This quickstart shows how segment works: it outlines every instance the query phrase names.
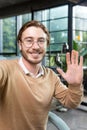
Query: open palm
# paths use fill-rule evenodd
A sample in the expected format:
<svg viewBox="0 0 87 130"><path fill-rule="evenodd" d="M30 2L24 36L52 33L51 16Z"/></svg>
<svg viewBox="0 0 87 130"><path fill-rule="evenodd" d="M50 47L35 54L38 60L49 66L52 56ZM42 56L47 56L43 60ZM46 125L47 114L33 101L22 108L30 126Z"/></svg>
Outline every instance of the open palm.
<svg viewBox="0 0 87 130"><path fill-rule="evenodd" d="M78 85L82 83L83 77L83 58L84 57L80 56L80 61L78 60L79 58L78 52L74 50L73 49L70 56L70 53L67 53L66 56L67 69L66 73L64 72L63 71L63 70L58 68L57 71L58 69L58 71L61 75L67 82L69 84L74 85Z"/></svg>

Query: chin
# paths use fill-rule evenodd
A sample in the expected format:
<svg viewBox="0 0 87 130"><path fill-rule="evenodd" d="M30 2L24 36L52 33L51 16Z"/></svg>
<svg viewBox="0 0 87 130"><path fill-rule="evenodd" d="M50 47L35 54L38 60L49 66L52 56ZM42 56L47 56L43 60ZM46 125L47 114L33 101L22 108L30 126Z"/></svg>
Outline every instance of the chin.
<svg viewBox="0 0 87 130"><path fill-rule="evenodd" d="M28 62L32 64L38 64L42 62L42 59L28 59Z"/></svg>

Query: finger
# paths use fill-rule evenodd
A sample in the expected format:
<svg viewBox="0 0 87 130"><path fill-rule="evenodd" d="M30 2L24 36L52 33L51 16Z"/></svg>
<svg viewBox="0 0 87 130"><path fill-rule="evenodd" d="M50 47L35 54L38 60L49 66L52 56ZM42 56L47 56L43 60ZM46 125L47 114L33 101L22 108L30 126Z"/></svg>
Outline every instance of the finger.
<svg viewBox="0 0 87 130"><path fill-rule="evenodd" d="M78 64L78 52L74 50L72 50L71 56L71 60L72 64Z"/></svg>
<svg viewBox="0 0 87 130"><path fill-rule="evenodd" d="M71 55L71 63L74 63L74 50L72 50Z"/></svg>
<svg viewBox="0 0 87 130"><path fill-rule="evenodd" d="M70 55L69 51L66 55L66 62L68 66L71 62L70 59Z"/></svg>
<svg viewBox="0 0 87 130"><path fill-rule="evenodd" d="M83 56L80 56L80 60L79 64L82 68L83 64Z"/></svg>
<svg viewBox="0 0 87 130"><path fill-rule="evenodd" d="M65 74L62 69L58 68L57 69L57 70L62 77L64 77L64 73Z"/></svg>
<svg viewBox="0 0 87 130"><path fill-rule="evenodd" d="M78 64L79 58L78 60L79 54L77 50L74 55L74 63Z"/></svg>

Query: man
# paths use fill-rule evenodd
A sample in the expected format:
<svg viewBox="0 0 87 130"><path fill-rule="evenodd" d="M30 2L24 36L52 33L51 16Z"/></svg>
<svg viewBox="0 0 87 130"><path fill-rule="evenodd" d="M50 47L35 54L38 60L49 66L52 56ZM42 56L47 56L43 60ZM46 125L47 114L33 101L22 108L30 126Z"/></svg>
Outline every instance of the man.
<svg viewBox="0 0 87 130"><path fill-rule="evenodd" d="M16 60L4 60L0 61L0 130L46 130L47 118L51 103L53 97L57 98L64 106L71 108L75 108L81 101L82 93L82 86L83 72L82 67L83 63L83 59L84 58L80 57L80 61L78 64L78 52L73 50L71 54L71 59L70 57L70 53L66 53L67 70L65 74L61 69L57 69L58 71L62 76L68 83L68 87L62 84L62 83L59 78L52 70L41 65L41 62L46 52L46 49L49 44L50 40L50 37L48 32L46 28L42 24L37 21L30 21L32 22L25 23L21 29L20 30L18 36L18 40L19 48L21 52L22 56L20 59Z"/></svg>

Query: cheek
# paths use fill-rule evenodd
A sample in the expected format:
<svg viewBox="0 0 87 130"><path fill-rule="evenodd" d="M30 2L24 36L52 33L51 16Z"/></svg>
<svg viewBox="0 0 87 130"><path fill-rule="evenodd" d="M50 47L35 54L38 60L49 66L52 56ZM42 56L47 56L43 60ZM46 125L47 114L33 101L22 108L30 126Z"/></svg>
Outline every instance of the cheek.
<svg viewBox="0 0 87 130"><path fill-rule="evenodd" d="M22 46L24 45L20 44L19 45L19 50L21 51L25 51L25 53L28 49Z"/></svg>
<svg viewBox="0 0 87 130"><path fill-rule="evenodd" d="M41 48L40 51L40 52L45 53L46 51L46 47L45 46Z"/></svg>
<svg viewBox="0 0 87 130"><path fill-rule="evenodd" d="M45 44L43 48L46 52L47 49L47 44Z"/></svg>

